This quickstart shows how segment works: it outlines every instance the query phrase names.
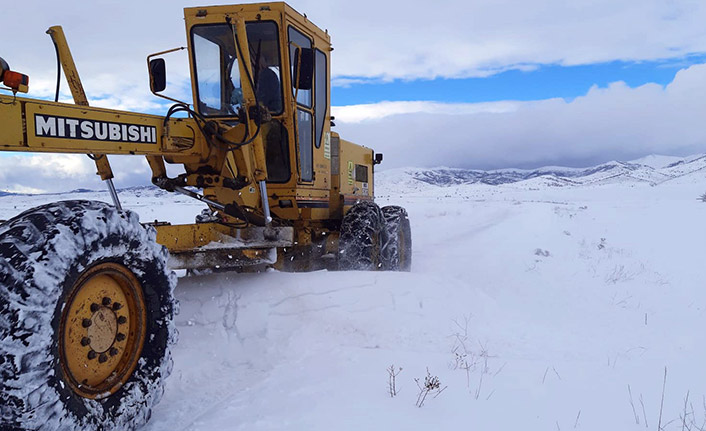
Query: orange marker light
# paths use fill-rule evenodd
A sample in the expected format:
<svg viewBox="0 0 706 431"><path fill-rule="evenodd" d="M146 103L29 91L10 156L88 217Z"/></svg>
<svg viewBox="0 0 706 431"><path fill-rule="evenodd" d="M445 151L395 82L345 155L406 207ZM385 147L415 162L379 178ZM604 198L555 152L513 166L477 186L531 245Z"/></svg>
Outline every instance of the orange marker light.
<svg viewBox="0 0 706 431"><path fill-rule="evenodd" d="M29 78L28 76L17 72L6 70L2 75L3 83L15 92L28 93Z"/></svg>

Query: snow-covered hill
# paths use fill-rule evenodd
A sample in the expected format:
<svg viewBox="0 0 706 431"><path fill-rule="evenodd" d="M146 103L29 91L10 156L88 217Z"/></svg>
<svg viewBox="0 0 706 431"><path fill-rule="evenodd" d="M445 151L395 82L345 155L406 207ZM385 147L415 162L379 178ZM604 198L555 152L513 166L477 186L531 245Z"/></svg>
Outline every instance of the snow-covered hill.
<svg viewBox="0 0 706 431"><path fill-rule="evenodd" d="M466 184L479 184L495 185L511 183L539 178L545 178L551 181L553 186L571 186L587 184L600 184L620 182L644 182L654 185L706 169L706 155L700 155L683 158L653 155L629 162L619 162L615 161L588 168L546 167L532 170L508 169L487 171L446 168L426 169L404 168L379 172L380 181L389 184L410 183L411 180L438 186L450 186Z"/></svg>
<svg viewBox="0 0 706 431"><path fill-rule="evenodd" d="M145 430L459 430L666 430L701 429L706 419L706 385L704 329L706 322L706 203L696 199L706 191L705 158L617 163L581 170L553 168L517 181L492 185L440 170L413 169L378 173L377 180L378 203L404 205L410 213L413 236L412 273L352 272L225 274L181 278L176 292L182 307L177 320L181 340L174 350L175 365L164 395ZM152 189L121 191L124 206L140 213L143 221L159 218L187 222L202 208L200 203ZM109 199L107 193L92 192L73 195L0 197L0 219L49 200L74 198ZM419 392L415 378L422 384L427 373L440 379L442 393L431 392L420 409L416 405ZM388 367L395 366L397 396L388 395Z"/></svg>

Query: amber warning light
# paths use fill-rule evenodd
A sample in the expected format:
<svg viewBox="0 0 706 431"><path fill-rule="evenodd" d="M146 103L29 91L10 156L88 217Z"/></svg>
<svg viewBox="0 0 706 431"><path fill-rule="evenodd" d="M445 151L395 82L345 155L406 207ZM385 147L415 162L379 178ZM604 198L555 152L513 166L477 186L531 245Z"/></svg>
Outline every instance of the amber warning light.
<svg viewBox="0 0 706 431"><path fill-rule="evenodd" d="M0 57L0 82L1 82L15 93L17 92L26 93L28 92L29 76L9 70L8 64Z"/></svg>

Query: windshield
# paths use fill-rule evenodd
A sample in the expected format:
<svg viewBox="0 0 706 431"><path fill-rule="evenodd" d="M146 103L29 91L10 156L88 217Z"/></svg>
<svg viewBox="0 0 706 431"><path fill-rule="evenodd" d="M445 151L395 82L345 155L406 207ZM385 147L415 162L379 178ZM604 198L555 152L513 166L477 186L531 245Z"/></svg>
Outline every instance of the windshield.
<svg viewBox="0 0 706 431"><path fill-rule="evenodd" d="M204 116L236 116L238 109L243 103L243 95L233 28L228 24L194 26L192 32L198 103L198 111ZM266 21L246 24L256 98L274 115L282 112L282 100L280 54L277 27L274 22Z"/></svg>

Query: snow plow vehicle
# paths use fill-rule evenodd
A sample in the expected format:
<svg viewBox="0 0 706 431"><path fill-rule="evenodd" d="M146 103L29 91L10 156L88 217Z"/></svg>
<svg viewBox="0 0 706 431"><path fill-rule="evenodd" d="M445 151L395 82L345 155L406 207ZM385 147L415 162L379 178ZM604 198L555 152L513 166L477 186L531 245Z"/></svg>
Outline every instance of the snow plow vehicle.
<svg viewBox="0 0 706 431"><path fill-rule="evenodd" d="M345 140L331 130L330 85L330 36L283 2L184 9L188 46L147 56L151 91L172 104L164 116L90 107L61 26L48 29L75 103L61 103L49 101L17 97L18 92L28 92L29 78L0 62L0 151L86 154L95 161L98 174L107 182L113 204L91 201L62 201L31 209L0 224L0 430L131 430L147 422L171 369L170 344L175 341L175 268L196 271L218 268L250 272L268 267L284 271L333 270L409 270L411 265L411 233L406 211L399 206L378 207L373 200L373 171L383 155ZM170 192L181 193L205 203L194 224L141 223L135 213L121 208L107 155L145 156L152 172L152 184ZM194 102L186 103L166 96L166 55L185 48L188 53ZM183 167L183 173L170 177L165 166Z"/></svg>

